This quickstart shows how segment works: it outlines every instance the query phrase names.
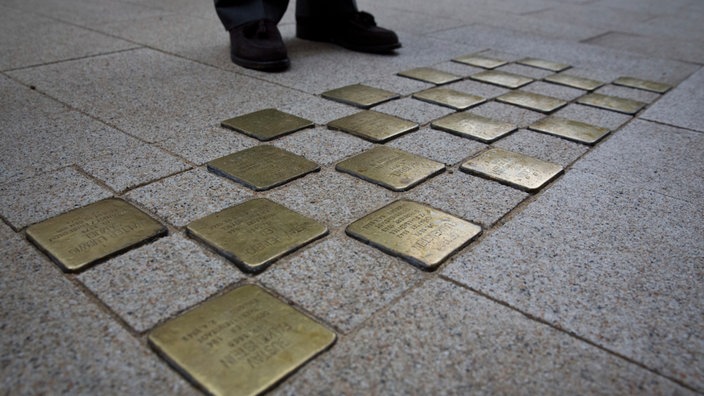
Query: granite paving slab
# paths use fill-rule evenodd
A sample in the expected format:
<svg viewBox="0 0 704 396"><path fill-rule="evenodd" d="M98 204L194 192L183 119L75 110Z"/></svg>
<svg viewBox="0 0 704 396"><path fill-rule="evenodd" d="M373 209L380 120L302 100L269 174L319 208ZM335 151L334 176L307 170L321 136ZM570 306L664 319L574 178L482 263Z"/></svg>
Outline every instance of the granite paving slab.
<svg viewBox="0 0 704 396"><path fill-rule="evenodd" d="M366 150L374 146L371 143L343 132L335 131L322 127L304 130L294 134L286 136L273 142L273 145L304 157L321 165L331 165L348 157Z"/></svg>
<svg viewBox="0 0 704 396"><path fill-rule="evenodd" d="M612 96L634 100L646 103L652 103L662 97L660 94L643 90L614 85L609 84L599 88L593 92L605 95Z"/></svg>
<svg viewBox="0 0 704 396"><path fill-rule="evenodd" d="M690 129L704 132L704 114L701 110L704 106L704 70L701 69L679 86L669 92L661 99L642 114L642 118Z"/></svg>
<svg viewBox="0 0 704 396"><path fill-rule="evenodd" d="M649 56L667 59L672 59L699 64L704 63L704 49L702 49L702 40L688 40L680 38L671 38L656 36L645 36L628 33L616 32L610 32L585 41L587 43L625 51L636 52Z"/></svg>
<svg viewBox="0 0 704 396"><path fill-rule="evenodd" d="M578 104L569 104L569 105L559 110L552 115L556 116L582 122L601 127L607 128L611 130L615 130L632 120L632 116L624 114Z"/></svg>
<svg viewBox="0 0 704 396"><path fill-rule="evenodd" d="M588 151L589 147L585 145L569 141L561 138L523 129L522 129L492 144L492 146L502 148L506 150L520 153L549 162L556 163L565 167L571 164Z"/></svg>
<svg viewBox="0 0 704 396"><path fill-rule="evenodd" d="M545 117L545 115L538 112L511 105L495 102L489 102L470 109L468 112L499 121L513 124L519 127L526 127L535 122Z"/></svg>
<svg viewBox="0 0 704 396"><path fill-rule="evenodd" d="M435 129L424 127L417 131L393 140L385 145L393 147L415 154L449 165L453 165L470 156L484 149L486 145L475 140L461 137Z"/></svg>
<svg viewBox="0 0 704 396"><path fill-rule="evenodd" d="M198 133L166 139L156 144L159 147L197 165L203 165L210 161L238 151L253 147L260 143L255 139L222 127L218 124L217 126L206 127Z"/></svg>
<svg viewBox="0 0 704 396"><path fill-rule="evenodd" d="M385 103L374 107L374 111L376 111L388 114L423 125L433 120L437 119L454 112L454 110L441 106L420 101L410 98L401 99Z"/></svg>

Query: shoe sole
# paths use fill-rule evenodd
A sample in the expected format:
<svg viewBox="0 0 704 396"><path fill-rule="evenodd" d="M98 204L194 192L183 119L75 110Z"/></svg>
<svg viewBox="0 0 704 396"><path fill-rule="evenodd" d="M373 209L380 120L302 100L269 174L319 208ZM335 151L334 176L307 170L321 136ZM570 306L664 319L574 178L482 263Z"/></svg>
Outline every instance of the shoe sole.
<svg viewBox="0 0 704 396"><path fill-rule="evenodd" d="M257 61L249 59L240 58L231 53L231 58L232 62L238 65L246 68L251 69L262 71L282 71L288 69L290 66L290 61L287 57L279 60L265 61Z"/></svg>

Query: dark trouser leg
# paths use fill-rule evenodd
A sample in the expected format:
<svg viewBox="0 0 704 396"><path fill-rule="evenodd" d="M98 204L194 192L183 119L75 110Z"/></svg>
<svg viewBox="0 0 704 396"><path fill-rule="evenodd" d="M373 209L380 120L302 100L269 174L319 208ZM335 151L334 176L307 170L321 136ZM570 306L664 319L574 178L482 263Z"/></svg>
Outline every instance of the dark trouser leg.
<svg viewBox="0 0 704 396"><path fill-rule="evenodd" d="M218 15L226 30L229 30L234 27L249 22L262 19L269 19L277 23L280 21L284 14L288 5L289 0L215 0L215 8Z"/></svg>
<svg viewBox="0 0 704 396"><path fill-rule="evenodd" d="M355 0L296 0L296 17L325 17L350 14L358 11Z"/></svg>

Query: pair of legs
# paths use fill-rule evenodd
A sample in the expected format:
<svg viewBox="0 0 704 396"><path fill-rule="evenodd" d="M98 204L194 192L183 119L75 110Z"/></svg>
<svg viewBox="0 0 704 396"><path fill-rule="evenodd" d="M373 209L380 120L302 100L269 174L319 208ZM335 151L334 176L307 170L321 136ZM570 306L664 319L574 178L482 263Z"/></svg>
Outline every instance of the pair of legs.
<svg viewBox="0 0 704 396"><path fill-rule="evenodd" d="M277 23L281 20L288 6L289 0L215 0L215 9L226 30L254 21L267 19ZM327 18L352 14L358 12L355 0L297 0L296 5L296 16L304 18Z"/></svg>

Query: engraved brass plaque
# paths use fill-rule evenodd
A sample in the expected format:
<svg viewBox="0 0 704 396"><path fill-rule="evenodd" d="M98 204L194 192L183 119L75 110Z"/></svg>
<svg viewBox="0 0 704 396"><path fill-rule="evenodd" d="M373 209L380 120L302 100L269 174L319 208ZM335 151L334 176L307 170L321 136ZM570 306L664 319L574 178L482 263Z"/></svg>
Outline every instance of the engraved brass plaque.
<svg viewBox="0 0 704 396"><path fill-rule="evenodd" d="M389 91L360 84L355 84L344 87L328 91L323 93L322 97L343 103L367 109L371 107L400 97L400 95Z"/></svg>
<svg viewBox="0 0 704 396"><path fill-rule="evenodd" d="M233 262L245 272L260 272L277 259L327 234L327 228L321 224L267 199L261 198L248 201L195 221L187 226L188 234L202 241Z"/></svg>
<svg viewBox="0 0 704 396"><path fill-rule="evenodd" d="M518 106L521 107L546 113L552 112L566 105L568 103L563 100L548 96L524 91L511 91L496 98L497 101Z"/></svg>
<svg viewBox="0 0 704 396"><path fill-rule="evenodd" d="M487 100L479 96L469 94L446 88L433 88L414 94L413 97L414 98L431 103L437 104L459 110L464 110L483 103Z"/></svg>
<svg viewBox="0 0 704 396"><path fill-rule="evenodd" d="M577 103L605 109L622 113L633 115L642 109L646 104L638 101L595 93L591 93L582 97L577 100Z"/></svg>
<svg viewBox="0 0 704 396"><path fill-rule="evenodd" d="M653 92L663 94L670 90L672 86L662 83L651 81L639 79L631 77L620 77L613 82L614 85L619 85L627 87L639 89Z"/></svg>
<svg viewBox="0 0 704 396"><path fill-rule="evenodd" d="M356 221L348 226L346 232L351 236L380 249L392 255L401 257L419 268L430 271L434 270L451 255L464 247L483 231L481 227L477 225L426 205L411 201L401 200L392 203Z"/></svg>
<svg viewBox="0 0 704 396"><path fill-rule="evenodd" d="M395 191L405 191L415 186L425 180L445 170L445 165L401 150L385 146L378 146L339 163L335 168L339 171L344 172L385 187Z"/></svg>
<svg viewBox="0 0 704 396"><path fill-rule="evenodd" d="M294 179L301 177L311 172L317 171L321 168L316 163L282 149L268 145L260 145L219 158L208 163L208 170L241 183L248 187L258 191L266 190L283 184Z"/></svg>
<svg viewBox="0 0 704 396"><path fill-rule="evenodd" d="M225 294L211 299L192 310L159 326L150 333L148 340L152 347L172 365L209 394L218 395L256 395L265 391L289 375L302 365L330 347L336 341L336 334L255 285L244 285Z"/></svg>
<svg viewBox="0 0 704 396"><path fill-rule="evenodd" d="M544 161L518 153L496 148L492 148L486 151L462 164L461 169L466 172L490 178L517 188L532 192L538 190L562 172L563 168L559 165Z"/></svg>
<svg viewBox="0 0 704 396"><path fill-rule="evenodd" d="M454 74L430 68L421 67L398 73L399 76L415 79L421 81L439 85L457 81L463 78Z"/></svg>
<svg viewBox="0 0 704 396"><path fill-rule="evenodd" d="M454 113L432 122L430 127L452 133L464 137L468 137L476 139L486 143L490 143L517 129L515 125L508 123L498 121L470 113L463 112L461 113Z"/></svg>
<svg viewBox="0 0 704 396"><path fill-rule="evenodd" d="M533 81L534 79L512 73L495 70L486 70L488 71L483 71L470 76L469 78L477 81L484 82L508 88L513 89L519 88Z"/></svg>
<svg viewBox="0 0 704 396"><path fill-rule="evenodd" d="M222 122L222 126L245 134L261 141L266 141L310 127L314 125L311 121L274 109L265 109L229 119Z"/></svg>
<svg viewBox="0 0 704 396"><path fill-rule="evenodd" d="M459 57L451 60L456 62L487 69L493 69L504 65L509 63L505 61L483 56L474 54Z"/></svg>
<svg viewBox="0 0 704 396"><path fill-rule="evenodd" d="M536 58L532 58L528 57L517 61L517 63L529 66L548 70L556 72L560 72L565 70L571 67L570 65L550 61Z"/></svg>
<svg viewBox="0 0 704 396"><path fill-rule="evenodd" d="M609 129L581 122L553 116L547 117L529 126L529 129L565 138L574 141L591 145L596 143L609 133Z"/></svg>
<svg viewBox="0 0 704 396"><path fill-rule="evenodd" d="M418 129L418 124L390 115L370 110L367 110L345 117L338 119L328 123L328 128L339 130L362 138L373 142L382 143L404 134Z"/></svg>
<svg viewBox="0 0 704 396"><path fill-rule="evenodd" d="M28 239L46 253L65 271L79 271L96 262L163 235L167 234L167 228L130 204L120 199L106 199L71 211L31 226L26 231Z"/></svg>
<svg viewBox="0 0 704 396"><path fill-rule="evenodd" d="M566 74L556 74L544 78L545 81L566 86L570 87L584 90L588 91L592 91L604 85L604 83L599 81Z"/></svg>

